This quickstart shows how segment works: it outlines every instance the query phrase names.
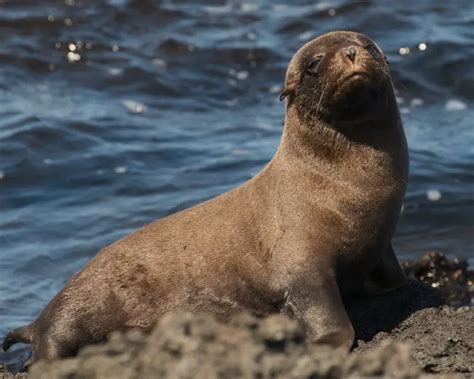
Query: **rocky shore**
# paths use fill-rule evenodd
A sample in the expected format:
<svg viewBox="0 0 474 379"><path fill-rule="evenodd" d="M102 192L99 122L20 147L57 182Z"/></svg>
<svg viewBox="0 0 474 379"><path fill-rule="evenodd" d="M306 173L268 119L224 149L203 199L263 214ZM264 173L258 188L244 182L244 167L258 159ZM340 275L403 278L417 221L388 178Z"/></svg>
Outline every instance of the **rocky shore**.
<svg viewBox="0 0 474 379"><path fill-rule="evenodd" d="M472 306L474 291L474 272L469 270L466 262L458 259L449 260L439 253L428 253L419 260L404 263L404 267L410 279L406 286L389 294L372 298L359 298L346 305L356 331L357 344L351 354L342 351L305 343L303 332L295 322L281 315L260 319L248 314L238 315L224 324L205 314L170 314L162 319L148 337L137 331L112 334L106 344L84 347L77 357L51 363L39 362L33 365L28 376L34 379L116 378L121 379L144 378L351 378L372 377L411 378L472 378L474 367L474 310ZM15 377L4 369L3 377Z"/></svg>

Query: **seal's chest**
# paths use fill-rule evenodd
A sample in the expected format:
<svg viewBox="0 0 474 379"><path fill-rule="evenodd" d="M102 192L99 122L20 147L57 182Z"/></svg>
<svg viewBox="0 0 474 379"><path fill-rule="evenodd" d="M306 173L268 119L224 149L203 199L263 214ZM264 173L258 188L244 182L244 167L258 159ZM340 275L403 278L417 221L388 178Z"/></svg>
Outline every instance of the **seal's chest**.
<svg viewBox="0 0 474 379"><path fill-rule="evenodd" d="M338 230L338 238L346 245L350 244L354 241L359 241L364 240L364 244L374 245L381 239L385 239L386 235L391 234L397 222L400 210L402 199L400 192L395 188L387 186L382 188L349 186L343 191L336 191L330 196L321 198L319 202L319 209L315 209L315 219L319 222L324 224L323 228L329 231Z"/></svg>

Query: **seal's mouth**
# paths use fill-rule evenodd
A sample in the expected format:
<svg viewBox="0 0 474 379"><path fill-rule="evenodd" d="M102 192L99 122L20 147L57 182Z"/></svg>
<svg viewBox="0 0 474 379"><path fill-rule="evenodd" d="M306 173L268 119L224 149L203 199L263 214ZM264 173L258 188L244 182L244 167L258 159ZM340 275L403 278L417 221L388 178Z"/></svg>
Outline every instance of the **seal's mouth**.
<svg viewBox="0 0 474 379"><path fill-rule="evenodd" d="M334 89L326 91L326 95L329 100L324 107L318 107L317 111L320 117L325 118L331 123L338 124L348 124L359 123L372 120L377 117L377 110L380 102L384 95L380 86L369 72L356 70L343 76L335 82ZM322 96L320 95L317 103L321 102Z"/></svg>
<svg viewBox="0 0 474 379"><path fill-rule="evenodd" d="M365 87L369 88L374 87L374 79L372 75L365 71L354 71L346 75L340 80L338 81L337 86L336 94L338 93L343 94L356 91L361 91Z"/></svg>
<svg viewBox="0 0 474 379"><path fill-rule="evenodd" d="M349 83L353 81L368 79L369 80L371 79L371 75L364 71L354 71L346 76L342 79L341 84L344 84Z"/></svg>
<svg viewBox="0 0 474 379"><path fill-rule="evenodd" d="M338 83L333 98L335 106L337 110L337 118L343 120L349 120L355 117L360 118L365 118L369 116L377 106L379 100L382 96L379 85L377 85L374 77L367 72L358 70L345 75Z"/></svg>

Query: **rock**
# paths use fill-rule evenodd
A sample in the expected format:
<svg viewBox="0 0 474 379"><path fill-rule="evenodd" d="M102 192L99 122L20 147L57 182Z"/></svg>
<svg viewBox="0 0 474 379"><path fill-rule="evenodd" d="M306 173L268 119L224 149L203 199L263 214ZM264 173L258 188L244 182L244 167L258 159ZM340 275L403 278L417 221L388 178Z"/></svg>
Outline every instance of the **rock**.
<svg viewBox="0 0 474 379"><path fill-rule="evenodd" d="M458 310L447 308L434 308L419 310L407 318L389 334L379 332L371 342L361 344L351 354L325 346L305 343L301 329L296 322L282 315L259 319L247 314L239 315L227 323L218 322L212 315L183 313L168 315L161 320L148 337L134 330L124 334L114 333L107 343L82 349L76 358L49 363L39 362L33 365L30 377L45 379L114 378L121 379L156 378L198 379L211 378L356 378L365 377L422 378L427 373L472 373L474 309L466 307Z"/></svg>
<svg viewBox="0 0 474 379"><path fill-rule="evenodd" d="M352 377L361 378L379 376L390 376L390 378L418 378L421 374L421 369L417 366L412 358L409 344L399 343L394 342L389 339L385 339L377 349L370 350L370 352L360 355L352 354L347 363L342 377Z"/></svg>
<svg viewBox="0 0 474 379"><path fill-rule="evenodd" d="M416 261L408 261L403 263L403 267L408 276L412 278L417 279L431 286L440 290L446 298L447 302L450 306L456 307L464 305L474 305L474 271L468 270L468 264L466 260L457 258L449 259L439 252L429 252L421 257L421 259Z"/></svg>
<svg viewBox="0 0 474 379"><path fill-rule="evenodd" d="M389 340L410 344L413 358L425 372L434 373L452 372L467 373L472 373L474 369L474 308L464 307L456 310L448 307L437 309L431 308L421 310L411 315L389 334L378 334L369 342L358 347L354 352L365 352L381 346Z"/></svg>
<svg viewBox="0 0 474 379"><path fill-rule="evenodd" d="M356 340L368 341L377 333L382 331L389 332L416 311L427 308L434 307L439 307L446 304L444 297L440 291L418 281L413 279L409 279L406 285L396 290L386 294L378 296L355 299L346 305L347 310L355 330L356 334Z"/></svg>

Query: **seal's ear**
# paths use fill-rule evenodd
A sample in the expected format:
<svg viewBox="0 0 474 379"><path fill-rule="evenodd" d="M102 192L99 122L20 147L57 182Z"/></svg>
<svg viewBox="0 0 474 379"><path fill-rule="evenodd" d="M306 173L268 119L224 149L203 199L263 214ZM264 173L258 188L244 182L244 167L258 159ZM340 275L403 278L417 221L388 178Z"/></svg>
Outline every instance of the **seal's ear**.
<svg viewBox="0 0 474 379"><path fill-rule="evenodd" d="M289 98L291 101L291 96L293 95L295 90L295 86L294 83L290 83L285 87L280 95L279 100L282 101L287 97L290 96L290 98Z"/></svg>

